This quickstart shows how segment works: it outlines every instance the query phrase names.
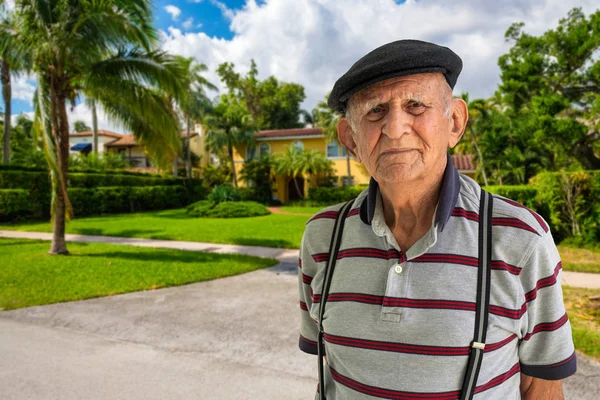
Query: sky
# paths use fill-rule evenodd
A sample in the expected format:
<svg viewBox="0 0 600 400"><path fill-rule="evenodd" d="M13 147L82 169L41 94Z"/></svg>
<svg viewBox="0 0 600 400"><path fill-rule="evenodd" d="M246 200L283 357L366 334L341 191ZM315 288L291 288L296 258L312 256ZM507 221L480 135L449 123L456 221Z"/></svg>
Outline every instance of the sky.
<svg viewBox="0 0 600 400"><path fill-rule="evenodd" d="M536 35L556 27L559 21L574 7L581 7L587 16L600 7L597 0L363 0L160 0L154 2L154 18L161 37L162 48L170 53L192 57L208 66L207 79L224 90L215 71L220 62L233 61L238 72L248 72L251 58L256 61L261 80L273 74L280 81L301 83L305 88L306 96L303 107L309 111L330 91L335 81L358 59L378 46L398 39L417 39L429 41L451 48L463 59L464 66L454 91L455 96L467 91L471 98L487 98L493 94L499 82L498 58L509 50L512 44L503 37L507 29L513 22L525 22L525 32ZM32 106L31 100L35 85L34 77L21 77L13 80L13 115L23 112L31 114ZM91 125L91 116L85 104L81 102L69 113L70 124L79 119ZM122 132L123 128L110 123L100 112L99 128Z"/></svg>

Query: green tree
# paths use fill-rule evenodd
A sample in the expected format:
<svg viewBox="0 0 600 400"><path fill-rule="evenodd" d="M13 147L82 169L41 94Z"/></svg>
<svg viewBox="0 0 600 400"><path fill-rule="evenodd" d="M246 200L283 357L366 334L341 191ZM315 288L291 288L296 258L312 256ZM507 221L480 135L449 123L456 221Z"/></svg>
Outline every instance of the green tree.
<svg viewBox="0 0 600 400"><path fill-rule="evenodd" d="M211 104L204 89L217 90L216 86L209 82L202 74L206 72L207 68L205 64L195 62L194 58L186 58L181 56L177 56L177 60L180 64L181 68L184 72L182 77L185 90L179 106L183 118L186 123L186 143L184 147L186 159L186 174L189 179L191 177L192 157L190 147L191 128L194 120L200 120L210 108Z"/></svg>
<svg viewBox="0 0 600 400"><path fill-rule="evenodd" d="M83 121L79 120L74 122L74 131L77 132L82 132L89 131L92 129Z"/></svg>
<svg viewBox="0 0 600 400"><path fill-rule="evenodd" d="M4 105L4 113L5 117L3 123L3 153L2 162L7 165L10 161L11 139L11 126L12 106L11 108L12 95L11 76L16 76L23 72L29 72L30 58L28 54L20 51L17 41L15 21L14 13L7 10L3 1L0 5L0 13L2 14L0 21L0 82L2 85L2 94Z"/></svg>
<svg viewBox="0 0 600 400"><path fill-rule="evenodd" d="M225 148L229 163L231 164L233 186L237 188L237 175L235 169L234 157L233 152L235 146L244 144L248 146L254 146L254 134L255 129L252 118L247 112L246 108L241 105L236 98L230 94L226 95L222 95L219 102L213 109L211 115L207 117L207 130L206 144L207 148L216 153L220 153L221 149Z"/></svg>
<svg viewBox="0 0 600 400"><path fill-rule="evenodd" d="M272 170L275 164L273 158L268 154L267 154L257 159L246 161L240 173L240 179L244 180L252 192L254 200L267 204L271 202L273 194L272 189Z"/></svg>
<svg viewBox="0 0 600 400"><path fill-rule="evenodd" d="M502 81L498 92L512 125L513 135L519 138L523 160L533 160L542 169L558 169L568 167L576 159L585 169L600 169L600 159L594 150L600 139L600 58L597 53L600 48L600 9L587 18L579 8L573 8L565 19L561 19L558 26L539 36L530 35L524 32L524 23L513 24L506 32L506 39L514 43L508 54L503 55L499 60ZM536 173L535 167L525 172L525 179Z"/></svg>
<svg viewBox="0 0 600 400"><path fill-rule="evenodd" d="M247 110L252 117L257 130L298 128L303 125L300 121L301 110L300 105L305 98L304 88L300 84L279 82L276 78L272 76L262 81L258 79L258 70L256 64L252 59L250 70L246 76L242 76L235 71L233 63L227 62L219 65L217 72L229 91Z"/></svg>
<svg viewBox="0 0 600 400"><path fill-rule="evenodd" d="M34 130L43 138L53 189L52 195L53 237L50 254L68 254L65 238L65 221L73 213L67 194L69 139L66 103L73 105L80 94L99 103L109 118L129 129L161 165L168 165L180 146L178 119L172 105L166 100L171 93L174 99L183 91L178 77L181 73L178 63L164 52L157 50L159 44L157 32L152 26L151 3L145 0L131 1L90 1L68 0L52 3L17 0L15 10L19 51L30 55L38 84L34 98Z"/></svg>
<svg viewBox="0 0 600 400"><path fill-rule="evenodd" d="M293 146L286 148L286 151L275 159L275 170L277 174L287 176L293 179L296 191L300 199L304 198L303 194L297 182L297 178L302 178L306 175L313 177L319 174L332 175L332 162L324 157L322 153L315 150L307 150L305 151Z"/></svg>

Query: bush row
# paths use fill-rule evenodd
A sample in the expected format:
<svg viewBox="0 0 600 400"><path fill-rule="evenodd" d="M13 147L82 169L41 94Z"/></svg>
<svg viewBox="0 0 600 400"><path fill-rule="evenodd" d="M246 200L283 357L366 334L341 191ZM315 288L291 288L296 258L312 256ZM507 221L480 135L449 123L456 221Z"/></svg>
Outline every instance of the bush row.
<svg viewBox="0 0 600 400"><path fill-rule="evenodd" d="M92 215L117 212L126 212L163 209L184 206L192 202L206 198L208 190L203 186L201 179L189 179L163 178L149 175L117 174L99 174L69 173L69 194L77 216ZM27 207L23 207L23 211L18 213L11 211L10 216L1 210L9 209L8 200L4 201L0 199L0 217L4 220L15 220L20 218L41 219L46 219L50 217L51 182L47 171L34 171L19 169L2 168L0 172L0 191L7 190L25 190L28 194ZM10 209L15 209L11 204Z"/></svg>
<svg viewBox="0 0 600 400"><path fill-rule="evenodd" d="M335 186L333 187L313 187L309 189L309 200L322 204L335 204L353 199L358 196L361 192L367 188L367 186Z"/></svg>
<svg viewBox="0 0 600 400"><path fill-rule="evenodd" d="M31 213L31 204L28 191L21 189L5 189L0 191L0 221L6 222L7 221L13 221L23 217L29 216Z"/></svg>

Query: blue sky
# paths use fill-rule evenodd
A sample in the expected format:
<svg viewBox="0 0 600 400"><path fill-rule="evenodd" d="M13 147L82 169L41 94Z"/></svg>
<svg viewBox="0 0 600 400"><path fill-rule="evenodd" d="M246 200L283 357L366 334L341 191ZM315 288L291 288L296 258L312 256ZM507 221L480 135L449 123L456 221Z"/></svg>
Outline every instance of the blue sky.
<svg viewBox="0 0 600 400"><path fill-rule="evenodd" d="M336 79L364 54L385 43L400 39L417 39L429 41L451 48L463 59L464 68L455 88L455 96L467 91L471 99L493 96L499 82L498 58L510 50L511 44L504 39L504 33L513 22L524 22L526 33L537 35L557 26L559 19L564 18L572 7L581 7L587 15L599 9L598 0L474 0L449 1L445 0L154 0L155 24L161 35L162 48L170 53L194 58L208 66L205 78L223 89L215 70L224 61L232 62L239 73L246 73L252 59L257 63L260 79L273 75L281 81L301 83L305 88L306 98L302 107L310 111L331 89ZM22 77L13 80L13 115L32 111L31 100L36 82ZM83 102L68 113L70 122L80 119L91 125L91 114ZM100 112L99 119L100 128L123 132L122 128L112 125Z"/></svg>

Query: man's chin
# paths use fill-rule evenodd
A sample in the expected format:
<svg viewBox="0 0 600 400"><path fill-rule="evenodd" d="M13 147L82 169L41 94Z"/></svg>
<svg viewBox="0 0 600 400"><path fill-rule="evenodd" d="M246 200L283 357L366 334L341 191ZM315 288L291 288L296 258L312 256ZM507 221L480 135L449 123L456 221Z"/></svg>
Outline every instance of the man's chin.
<svg viewBox="0 0 600 400"><path fill-rule="evenodd" d="M384 168L380 168L377 172L375 178L380 184L411 184L420 181L424 172L423 168L419 166L403 164L395 164Z"/></svg>

